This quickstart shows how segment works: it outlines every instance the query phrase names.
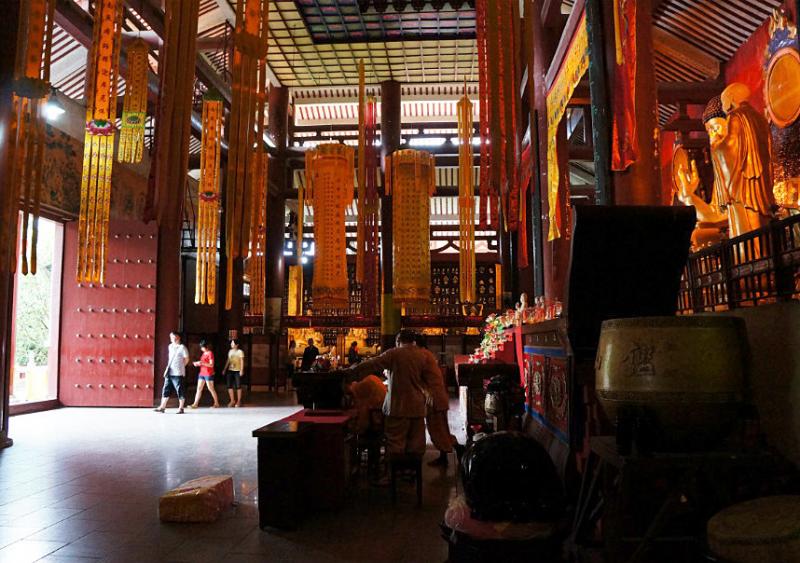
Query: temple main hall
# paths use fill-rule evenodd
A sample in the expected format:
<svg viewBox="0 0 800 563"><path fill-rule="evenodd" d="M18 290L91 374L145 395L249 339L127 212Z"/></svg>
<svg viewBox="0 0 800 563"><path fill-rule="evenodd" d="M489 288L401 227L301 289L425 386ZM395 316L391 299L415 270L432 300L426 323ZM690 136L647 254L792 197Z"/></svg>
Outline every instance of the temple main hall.
<svg viewBox="0 0 800 563"><path fill-rule="evenodd" d="M796 0L3 0L0 21L0 562L107 562L800 563L800 2Z"/></svg>

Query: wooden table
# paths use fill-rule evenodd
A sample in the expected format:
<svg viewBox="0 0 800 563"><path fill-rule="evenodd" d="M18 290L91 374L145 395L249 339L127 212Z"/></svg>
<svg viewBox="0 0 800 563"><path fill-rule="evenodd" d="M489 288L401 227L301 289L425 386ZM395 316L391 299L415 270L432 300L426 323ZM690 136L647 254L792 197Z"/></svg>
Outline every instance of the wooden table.
<svg viewBox="0 0 800 563"><path fill-rule="evenodd" d="M354 440L348 429L350 415L342 411L319 411L303 410L284 419L254 430L252 434L258 441L259 526L263 529L268 527L294 529L299 525L307 511L341 508L344 504L351 471L352 451Z"/></svg>

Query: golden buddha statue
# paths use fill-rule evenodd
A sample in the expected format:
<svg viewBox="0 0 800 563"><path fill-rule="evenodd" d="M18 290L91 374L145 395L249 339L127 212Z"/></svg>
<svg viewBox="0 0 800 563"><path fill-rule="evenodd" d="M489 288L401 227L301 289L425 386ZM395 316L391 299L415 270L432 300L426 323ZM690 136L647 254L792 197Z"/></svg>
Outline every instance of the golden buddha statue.
<svg viewBox="0 0 800 563"><path fill-rule="evenodd" d="M750 94L749 89L741 83L733 83L724 90L722 94L709 102L703 114L703 120L708 133L715 178L710 205L694 194L700 184L696 165L693 161L689 170L682 169L679 174L679 199L687 205L695 205L698 215L699 227L718 225L727 219L729 236L733 238L766 225L772 217L775 204L772 188L771 151L771 136L767 121L747 101ZM695 233L696 243L703 243L704 233Z"/></svg>

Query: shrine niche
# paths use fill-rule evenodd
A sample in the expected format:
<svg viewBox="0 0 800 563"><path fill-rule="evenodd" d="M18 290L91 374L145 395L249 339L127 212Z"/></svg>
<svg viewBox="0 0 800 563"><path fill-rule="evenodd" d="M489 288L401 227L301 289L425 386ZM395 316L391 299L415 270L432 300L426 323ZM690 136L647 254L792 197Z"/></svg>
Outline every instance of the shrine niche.
<svg viewBox="0 0 800 563"><path fill-rule="evenodd" d="M772 158L774 181L773 191L776 202L791 214L797 213L800 208L798 197L800 185L800 124L797 120L800 115L800 53L797 46L797 33L796 24L790 23L785 14L776 11L770 24L770 35L764 67L764 98L769 119L772 139Z"/></svg>

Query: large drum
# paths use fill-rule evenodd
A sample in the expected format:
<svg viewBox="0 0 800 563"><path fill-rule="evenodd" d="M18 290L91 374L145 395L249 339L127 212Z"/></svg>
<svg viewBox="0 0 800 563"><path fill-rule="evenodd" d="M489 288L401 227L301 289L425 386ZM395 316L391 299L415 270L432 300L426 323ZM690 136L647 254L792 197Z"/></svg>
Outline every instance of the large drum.
<svg viewBox="0 0 800 563"><path fill-rule="evenodd" d="M649 448L665 451L690 450L716 446L732 431L742 404L747 360L747 345L743 320L734 317L702 316L680 317L648 317L610 320L603 322L596 360L596 394L607 416L617 427L618 437L643 436L647 438Z"/></svg>

